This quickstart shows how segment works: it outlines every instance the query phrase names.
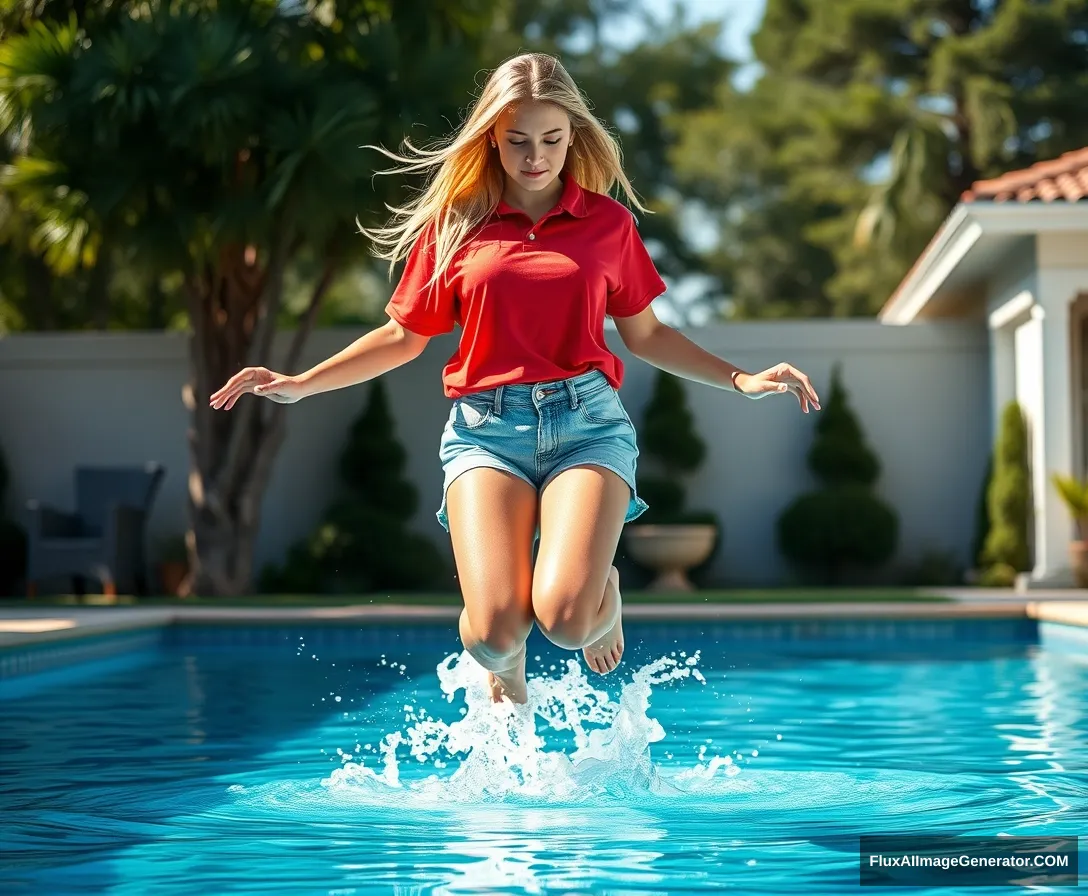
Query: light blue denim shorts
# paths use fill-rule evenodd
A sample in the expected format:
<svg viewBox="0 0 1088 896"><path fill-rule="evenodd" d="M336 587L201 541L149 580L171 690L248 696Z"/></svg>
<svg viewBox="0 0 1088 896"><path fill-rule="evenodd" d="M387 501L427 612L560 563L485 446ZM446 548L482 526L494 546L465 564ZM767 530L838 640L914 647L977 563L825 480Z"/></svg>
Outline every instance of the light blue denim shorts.
<svg viewBox="0 0 1088 896"><path fill-rule="evenodd" d="M625 481L632 492L624 521L634 520L649 507L637 494L636 486L637 447L635 429L616 391L602 373L596 370L568 379L532 384L505 385L454 400L441 440L439 454L444 473L442 501L436 516L444 529L449 530L446 501L449 485L459 476L472 468L485 467L503 470L517 476L540 491L558 474L572 467L591 464L613 471Z"/></svg>

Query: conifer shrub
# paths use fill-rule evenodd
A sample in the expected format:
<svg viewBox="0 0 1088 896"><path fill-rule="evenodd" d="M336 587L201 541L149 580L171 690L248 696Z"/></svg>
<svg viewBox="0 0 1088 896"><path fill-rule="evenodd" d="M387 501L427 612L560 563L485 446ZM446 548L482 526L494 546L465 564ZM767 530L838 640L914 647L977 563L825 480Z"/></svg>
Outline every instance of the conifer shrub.
<svg viewBox="0 0 1088 896"><path fill-rule="evenodd" d="M807 574L826 584L839 584L850 569L880 567L894 555L898 538L898 517L894 511L872 491L880 473L879 459L867 444L860 423L850 406L842 381L840 366L835 365L830 398L817 415L816 434L807 456L808 465L822 485L819 489L801 496L785 508L778 520L777 533L778 545L783 554Z"/></svg>
<svg viewBox="0 0 1088 896"><path fill-rule="evenodd" d="M318 528L308 538L292 546L282 567L269 567L262 576L261 589L267 592L290 593L363 593L377 591L406 591L448 586L450 579L446 561L432 541L406 526L419 507L418 489L405 475L407 453L396 437L395 426L383 384L378 379L372 383L367 404L352 426L338 465L342 486Z"/></svg>

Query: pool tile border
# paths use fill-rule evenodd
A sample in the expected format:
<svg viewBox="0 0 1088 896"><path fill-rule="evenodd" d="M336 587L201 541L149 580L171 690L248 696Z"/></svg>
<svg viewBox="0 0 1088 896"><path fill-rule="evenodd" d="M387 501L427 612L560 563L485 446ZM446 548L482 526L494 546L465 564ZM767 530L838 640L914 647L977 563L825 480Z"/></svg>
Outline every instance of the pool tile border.
<svg viewBox="0 0 1088 896"><path fill-rule="evenodd" d="M11 624L0 636L0 681L161 645L190 646L204 649L262 647L298 642L302 646L325 650L342 648L378 651L390 644L388 626L398 626L396 649L417 647L458 649L456 633L450 626L460 613L460 606L383 606L268 608L74 608L68 612L0 612L0 619ZM864 643L872 647L907 643L950 644L1041 637L1045 625L1048 638L1061 638L1062 642L1088 646L1088 601L1050 601L1022 602L999 601L966 603L686 604L632 604L624 609L632 634L653 635L659 623L667 623L667 637L707 636L726 644ZM27 629L51 620L59 625L43 631L14 631L21 619Z"/></svg>
<svg viewBox="0 0 1088 896"><path fill-rule="evenodd" d="M80 638L50 641L16 649L0 650L0 682L50 671L69 665L105 659L138 651L158 648L163 642L165 629L162 625L125 631L87 634Z"/></svg>

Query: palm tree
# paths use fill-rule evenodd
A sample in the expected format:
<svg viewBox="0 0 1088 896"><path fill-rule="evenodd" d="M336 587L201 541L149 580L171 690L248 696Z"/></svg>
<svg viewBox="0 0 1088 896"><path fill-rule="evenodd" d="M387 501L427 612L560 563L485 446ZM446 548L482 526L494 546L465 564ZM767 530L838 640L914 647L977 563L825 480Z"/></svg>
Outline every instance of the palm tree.
<svg viewBox="0 0 1088 896"><path fill-rule="evenodd" d="M188 313L190 377L182 398L189 413L192 590L206 594L236 594L248 591L262 495L285 432L284 405L245 400L230 415L210 411L206 397L240 367L259 364L294 371L323 297L348 257L364 248L353 223L392 197L375 191L369 176L381 158L360 149L366 143L396 144L407 121L433 124L432 134L443 132L480 60L464 23L480 2L446 3L441 14L424 15L422 2L352 5L347 28L340 6L305 7L263 0L242 5L210 2L113 4L110 17L35 21L0 46L0 129L23 135L23 151L5 171L4 184L36 218L35 240L55 270L87 265L109 279L105 261L113 247L124 247L140 266L181 275ZM283 309L284 272L303 255L320 260L320 271L284 357L272 358L273 340Z"/></svg>

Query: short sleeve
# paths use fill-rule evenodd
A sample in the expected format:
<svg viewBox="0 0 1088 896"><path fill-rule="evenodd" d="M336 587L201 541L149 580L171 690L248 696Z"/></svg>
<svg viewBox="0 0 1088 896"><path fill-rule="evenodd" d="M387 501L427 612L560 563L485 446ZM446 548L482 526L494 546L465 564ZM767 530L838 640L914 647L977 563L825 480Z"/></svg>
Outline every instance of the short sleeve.
<svg viewBox="0 0 1088 896"><path fill-rule="evenodd" d="M435 283L429 283L435 269L435 251L432 228L427 228L417 239L409 253L402 275L385 309L387 314L408 330L421 336L434 336L449 332L455 327L455 294L448 272L444 273Z"/></svg>
<svg viewBox="0 0 1088 896"><path fill-rule="evenodd" d="M664 293L667 287L658 272L637 230L633 216L628 212L622 230L620 249L618 253L615 288L609 292L606 309L607 315L614 317L634 316L650 305L654 298Z"/></svg>

